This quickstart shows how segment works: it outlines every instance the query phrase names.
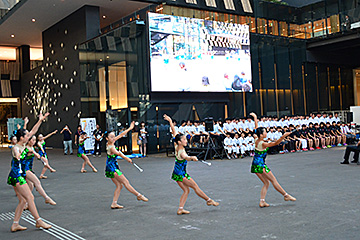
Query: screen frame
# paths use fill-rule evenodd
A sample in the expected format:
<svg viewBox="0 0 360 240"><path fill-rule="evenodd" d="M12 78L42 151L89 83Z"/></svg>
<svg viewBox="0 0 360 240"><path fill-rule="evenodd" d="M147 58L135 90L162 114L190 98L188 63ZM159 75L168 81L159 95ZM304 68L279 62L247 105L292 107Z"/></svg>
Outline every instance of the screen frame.
<svg viewBox="0 0 360 240"><path fill-rule="evenodd" d="M150 11L146 13L146 21L147 37L148 71L148 81L149 91L150 95L161 96L166 96L165 92L166 93L171 94L179 94L184 95L185 92L187 96L193 99L198 99L197 94L201 93L205 95L209 93L212 98L217 95L224 102L224 94L234 93L232 94L241 93L254 93L253 72L252 60L251 53L251 37L250 26L246 24L237 24L240 25L244 25L248 26L249 30L248 34L249 48L250 55L249 58L250 63L251 85L251 91L154 91L152 88L152 76L151 71L152 73L151 64L151 47L150 24L150 14L155 14L167 16L183 17L185 18L192 19L205 20L200 18L195 18L173 15L166 14L162 14L155 12ZM208 21L225 23L226 22L210 20ZM226 102L229 102L229 95L228 97ZM192 98L191 95L195 95ZM205 102L211 102L210 100Z"/></svg>

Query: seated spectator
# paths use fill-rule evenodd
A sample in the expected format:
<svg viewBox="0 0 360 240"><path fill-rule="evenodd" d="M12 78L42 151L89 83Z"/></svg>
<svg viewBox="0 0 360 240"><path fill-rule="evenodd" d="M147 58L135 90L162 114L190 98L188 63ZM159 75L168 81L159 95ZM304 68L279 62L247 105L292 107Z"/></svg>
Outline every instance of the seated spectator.
<svg viewBox="0 0 360 240"><path fill-rule="evenodd" d="M349 164L349 157L351 152L354 152L353 159L352 163L357 163L359 166L360 164L358 160L359 159L360 145L360 141L354 146L347 146L345 151L344 158L344 160L339 164Z"/></svg>
<svg viewBox="0 0 360 240"><path fill-rule="evenodd" d="M223 142L224 146L224 148L227 152L227 155L228 159L231 159L231 157L233 150L233 142L231 136L230 138L230 133L226 133L226 137Z"/></svg>

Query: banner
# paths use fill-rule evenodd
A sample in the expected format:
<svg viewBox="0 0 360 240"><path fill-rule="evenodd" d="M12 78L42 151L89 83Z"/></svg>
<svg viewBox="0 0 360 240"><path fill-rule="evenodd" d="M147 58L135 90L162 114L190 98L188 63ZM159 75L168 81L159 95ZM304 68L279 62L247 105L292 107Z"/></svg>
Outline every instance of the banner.
<svg viewBox="0 0 360 240"><path fill-rule="evenodd" d="M80 120L80 124L82 128L82 130L86 132L88 137L90 137L89 139L85 140L85 149L86 151L90 150L94 150L95 139L93 135L93 133L96 128L96 118L81 118Z"/></svg>
<svg viewBox="0 0 360 240"><path fill-rule="evenodd" d="M8 118L7 121L8 138L9 141L11 136L12 137L14 134L15 130L18 130L18 126L19 124L21 129L22 128L24 127L24 120L20 118Z"/></svg>

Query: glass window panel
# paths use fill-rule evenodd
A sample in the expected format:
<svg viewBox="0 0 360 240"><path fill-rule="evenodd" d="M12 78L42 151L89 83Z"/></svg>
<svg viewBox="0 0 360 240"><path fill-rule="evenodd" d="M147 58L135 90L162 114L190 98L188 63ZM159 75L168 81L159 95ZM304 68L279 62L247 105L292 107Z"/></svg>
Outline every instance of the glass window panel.
<svg viewBox="0 0 360 240"><path fill-rule="evenodd" d="M229 10L235 10L235 8L233 0L224 0L225 8Z"/></svg>
<svg viewBox="0 0 360 240"><path fill-rule="evenodd" d="M210 7L217 7L216 2L215 0L205 0L206 5Z"/></svg>
<svg viewBox="0 0 360 240"><path fill-rule="evenodd" d="M320 20L314 21L313 23L313 27L314 37L322 36L326 35L326 24L324 19L322 19Z"/></svg>
<svg viewBox="0 0 360 240"><path fill-rule="evenodd" d="M288 26L286 22L279 22L280 34L280 36L288 36Z"/></svg>

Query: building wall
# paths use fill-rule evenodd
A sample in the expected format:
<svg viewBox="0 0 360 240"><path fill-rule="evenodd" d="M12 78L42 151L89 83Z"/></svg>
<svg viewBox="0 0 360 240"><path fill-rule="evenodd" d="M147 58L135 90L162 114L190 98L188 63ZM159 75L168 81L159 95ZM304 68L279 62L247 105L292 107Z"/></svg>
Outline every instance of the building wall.
<svg viewBox="0 0 360 240"><path fill-rule="evenodd" d="M74 133L81 117L80 86L79 75L79 44L98 35L100 27L99 20L99 7L84 6L48 29L43 32L43 49L44 57L43 66L27 72L23 75L22 82L22 97L23 101L22 116L30 116L30 127L37 121L34 117L36 113L50 111L51 114L47 122L42 125L38 133L46 134L56 129L61 131L65 124L68 124L73 133ZM58 147L62 147L62 135L58 134L47 140L48 146ZM41 102L36 101L41 98Z"/></svg>

